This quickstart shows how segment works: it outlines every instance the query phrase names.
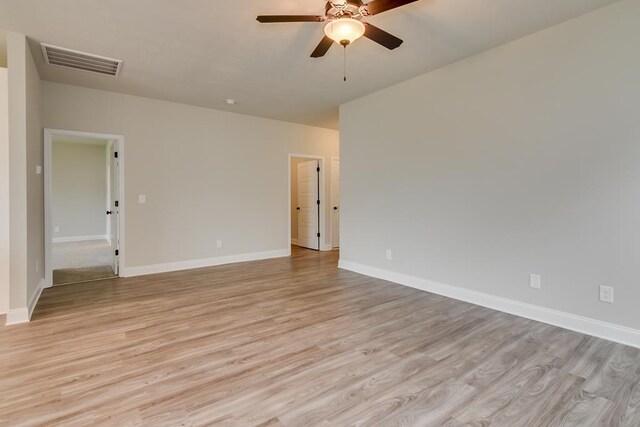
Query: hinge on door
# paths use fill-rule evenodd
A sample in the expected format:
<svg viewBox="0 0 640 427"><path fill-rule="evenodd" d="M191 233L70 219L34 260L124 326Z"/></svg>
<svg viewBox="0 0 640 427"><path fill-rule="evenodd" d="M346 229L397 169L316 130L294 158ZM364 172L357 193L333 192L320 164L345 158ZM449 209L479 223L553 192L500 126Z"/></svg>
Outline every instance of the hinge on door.
<svg viewBox="0 0 640 427"><path fill-rule="evenodd" d="M119 250L116 249L115 252L115 256L119 256Z"/></svg>
<svg viewBox="0 0 640 427"><path fill-rule="evenodd" d="M317 200L317 205L320 205L320 200Z"/></svg>
<svg viewBox="0 0 640 427"><path fill-rule="evenodd" d="M114 152L114 158L118 158L118 152L116 152L118 151Z"/></svg>
<svg viewBox="0 0 640 427"><path fill-rule="evenodd" d="M119 207L119 202L117 201L115 201L115 207Z"/></svg>
<svg viewBox="0 0 640 427"><path fill-rule="evenodd" d="M321 235L320 233L317 233L317 234L318 239Z"/></svg>
<svg viewBox="0 0 640 427"><path fill-rule="evenodd" d="M317 168L317 172L320 172L320 168L319 165Z"/></svg>

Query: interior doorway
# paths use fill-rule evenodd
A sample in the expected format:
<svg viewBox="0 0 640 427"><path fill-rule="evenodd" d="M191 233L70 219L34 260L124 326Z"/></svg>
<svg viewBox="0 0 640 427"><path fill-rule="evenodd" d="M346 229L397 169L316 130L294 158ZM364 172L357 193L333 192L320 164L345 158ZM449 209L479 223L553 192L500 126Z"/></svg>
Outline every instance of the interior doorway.
<svg viewBox="0 0 640 427"><path fill-rule="evenodd" d="M123 140L122 136L46 129L45 135L45 281L47 286L71 284L117 277L121 269L122 223L122 205L120 199L123 169L121 165Z"/></svg>
<svg viewBox="0 0 640 427"><path fill-rule="evenodd" d="M315 250L324 250L324 211L325 207L323 178L324 158L317 156L289 154L289 205L290 227L289 231L291 244L303 248Z"/></svg>

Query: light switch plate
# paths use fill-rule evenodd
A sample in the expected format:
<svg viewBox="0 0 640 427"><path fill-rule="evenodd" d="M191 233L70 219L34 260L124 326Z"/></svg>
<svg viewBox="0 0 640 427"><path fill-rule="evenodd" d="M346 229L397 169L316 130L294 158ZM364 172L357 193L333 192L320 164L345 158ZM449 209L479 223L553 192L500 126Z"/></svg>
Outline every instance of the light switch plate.
<svg viewBox="0 0 640 427"><path fill-rule="evenodd" d="M541 287L541 276L536 274L530 274L530 287L536 289L540 289Z"/></svg>
<svg viewBox="0 0 640 427"><path fill-rule="evenodd" d="M41 175L42 173L42 166L40 165L36 165L36 173L37 175Z"/></svg>

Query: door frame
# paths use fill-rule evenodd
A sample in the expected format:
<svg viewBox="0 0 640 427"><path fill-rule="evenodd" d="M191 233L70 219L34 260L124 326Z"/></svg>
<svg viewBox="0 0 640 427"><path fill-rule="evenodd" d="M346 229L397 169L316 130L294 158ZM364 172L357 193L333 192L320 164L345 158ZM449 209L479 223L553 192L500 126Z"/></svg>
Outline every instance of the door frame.
<svg viewBox="0 0 640 427"><path fill-rule="evenodd" d="M330 191L329 198L330 198L329 202L332 204L334 194L333 193L333 181L335 176L335 172L333 166L334 161L340 162L340 157L331 157L330 161L331 163L330 185L329 189ZM334 228L334 215L333 210L330 205L330 244L332 251L334 248L334 244L333 240L334 236L333 234ZM340 215L340 207L337 214ZM340 182L338 180L338 186L340 186Z"/></svg>
<svg viewBox="0 0 640 427"><path fill-rule="evenodd" d="M332 244L326 245L325 224L325 211L326 207L324 174L325 170L325 157L316 155L288 153L288 163L287 167L288 173L288 182L287 186L288 190L287 197L288 201L287 208L288 215L287 242L289 249L291 244L291 225L292 221L291 212L291 164L293 158L299 158L313 160L318 160L320 165L319 179L320 193L320 235L321 233L319 248L320 251L326 251L331 250L330 245Z"/></svg>
<svg viewBox="0 0 640 427"><path fill-rule="evenodd" d="M53 268L52 264L53 246L53 231L51 197L52 189L52 145L54 136L69 136L112 140L116 146L118 152L119 166L119 186L118 191L119 199L119 214L117 220L119 232L119 277L125 269L125 205L125 186L124 161L125 157L124 152L124 135L45 128L44 131L44 224L45 258L44 266L45 278L45 287L48 288L53 285Z"/></svg>

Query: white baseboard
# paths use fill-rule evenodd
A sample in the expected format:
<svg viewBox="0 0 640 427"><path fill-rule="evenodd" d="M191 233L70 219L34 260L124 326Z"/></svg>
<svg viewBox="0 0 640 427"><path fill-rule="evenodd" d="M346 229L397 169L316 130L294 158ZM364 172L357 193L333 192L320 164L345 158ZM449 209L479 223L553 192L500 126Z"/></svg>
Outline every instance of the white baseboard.
<svg viewBox="0 0 640 427"><path fill-rule="evenodd" d="M7 312L5 325L12 325L29 322L35 308L44 288L45 288L45 282L42 278L34 292L29 299L27 307L24 307L16 309L12 309Z"/></svg>
<svg viewBox="0 0 640 427"><path fill-rule="evenodd" d="M233 255L203 259L176 262L143 266L131 267L127 267L120 272L120 277L130 277L192 269L208 267L227 264L250 261L260 260L290 256L291 252L290 247L286 249L244 254Z"/></svg>
<svg viewBox="0 0 640 427"><path fill-rule="evenodd" d="M85 241L102 240L109 240L109 237L106 235L90 235L86 236L82 236L62 237L53 237L53 243L58 243L79 242Z"/></svg>
<svg viewBox="0 0 640 427"><path fill-rule="evenodd" d="M7 312L5 324L6 326L30 322L30 319L27 307L23 307L18 309L11 309Z"/></svg>
<svg viewBox="0 0 640 427"><path fill-rule="evenodd" d="M640 348L640 330L626 327L585 317L484 293L444 284L416 277L365 265L345 260L339 260L339 268L351 271L368 276L392 282L428 292L471 303L507 313L545 323L630 346Z"/></svg>

